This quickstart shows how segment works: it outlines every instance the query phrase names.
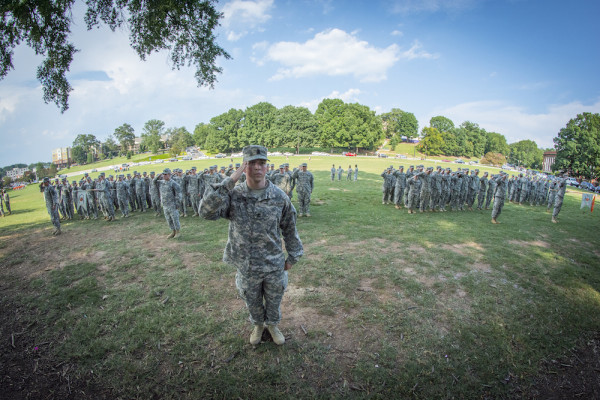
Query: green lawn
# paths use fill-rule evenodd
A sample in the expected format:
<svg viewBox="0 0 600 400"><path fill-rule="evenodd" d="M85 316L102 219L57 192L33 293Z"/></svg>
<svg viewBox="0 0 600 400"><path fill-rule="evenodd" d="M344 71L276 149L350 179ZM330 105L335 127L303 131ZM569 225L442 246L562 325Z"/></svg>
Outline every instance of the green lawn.
<svg viewBox="0 0 600 400"><path fill-rule="evenodd" d="M63 235L55 238L39 190L32 186L11 195L14 214L0 220L0 273L2 308L19 306L21 320L39 344L39 357L50 358L72 376L111 392L113 398L349 398L488 398L513 397L516 389L525 394L544 360L556 359L600 330L599 214L580 210L581 192L568 191L558 224L552 224L545 208L506 204L497 225L490 224L490 212L430 213L412 215L381 204L381 171L391 164L408 166L415 163L389 159L299 156L288 159L292 167L306 161L316 177L310 217L297 220L306 255L290 272L290 284L284 298L281 328L288 341L281 348L269 341L254 348L247 343L251 330L243 301L237 295L234 282L235 270L220 261L227 236L227 222L182 218L182 239L167 242L168 228L164 219L146 213L112 223L101 221L70 221L63 224ZM359 165L359 182L329 181L330 165ZM159 171L166 166L205 168L216 160L149 165L138 171ZM277 166L286 157L272 157ZM229 165L230 159L218 160L218 165Z"/></svg>

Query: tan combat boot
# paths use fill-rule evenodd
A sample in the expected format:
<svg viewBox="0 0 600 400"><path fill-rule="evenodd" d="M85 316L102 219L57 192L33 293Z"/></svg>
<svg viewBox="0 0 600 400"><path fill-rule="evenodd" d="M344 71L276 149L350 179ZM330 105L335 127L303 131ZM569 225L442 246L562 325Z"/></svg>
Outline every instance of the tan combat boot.
<svg viewBox="0 0 600 400"><path fill-rule="evenodd" d="M558 222L554 217L552 219L552 223L558 223Z"/></svg>
<svg viewBox="0 0 600 400"><path fill-rule="evenodd" d="M261 341L262 334L264 330L264 325L262 324L256 324L251 334L250 339L250 344L254 345L258 345Z"/></svg>
<svg viewBox="0 0 600 400"><path fill-rule="evenodd" d="M498 223L495 218L492 218L491 222L494 224L497 224Z"/></svg>
<svg viewBox="0 0 600 400"><path fill-rule="evenodd" d="M306 213L305 216L306 217L311 217L311 214L310 213Z"/></svg>
<svg viewBox="0 0 600 400"><path fill-rule="evenodd" d="M176 233L175 229L174 231L173 229L171 233L168 237L167 235L167 239L170 239L174 237Z"/></svg>
<svg viewBox="0 0 600 400"><path fill-rule="evenodd" d="M182 235L180 235L180 230L176 230L175 233L174 238L178 238Z"/></svg>
<svg viewBox="0 0 600 400"><path fill-rule="evenodd" d="M277 326L273 325L268 325L267 328L272 337L273 341L278 345L283 345L285 342L285 338Z"/></svg>

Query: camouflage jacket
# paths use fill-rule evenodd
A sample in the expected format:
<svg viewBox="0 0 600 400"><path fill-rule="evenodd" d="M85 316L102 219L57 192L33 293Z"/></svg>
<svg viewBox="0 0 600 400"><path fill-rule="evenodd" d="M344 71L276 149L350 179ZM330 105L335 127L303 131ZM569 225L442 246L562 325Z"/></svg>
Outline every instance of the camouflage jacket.
<svg viewBox="0 0 600 400"><path fill-rule="evenodd" d="M281 234L283 237L288 255L287 261L293 265L303 254L303 246L296 229L296 211L289 198L284 192L269 181L264 190L256 197L245 183L237 185L228 177L211 193L204 197L200 205L200 213L204 219L215 220L222 218L229 218L229 227L228 240L224 252L223 261L234 266L244 273L255 271L267 272L279 270L283 270L286 259L282 247Z"/></svg>
<svg viewBox="0 0 600 400"><path fill-rule="evenodd" d="M304 172L299 170L294 172L293 179L297 182L296 187L296 191L299 193L312 193L314 186L314 179L313 174L309 171Z"/></svg>

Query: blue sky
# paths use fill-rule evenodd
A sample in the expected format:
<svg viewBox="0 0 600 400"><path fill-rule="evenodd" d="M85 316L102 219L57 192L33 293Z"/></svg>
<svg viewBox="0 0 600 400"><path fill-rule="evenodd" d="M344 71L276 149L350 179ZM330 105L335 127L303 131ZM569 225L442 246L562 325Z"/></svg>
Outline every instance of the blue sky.
<svg viewBox="0 0 600 400"><path fill-rule="evenodd" d="M366 105L379 114L397 108L414 113L422 130L433 116L444 115L457 125L469 119L485 129L503 134L510 143L525 139L535 140L540 148L552 147L552 140L567 121L583 111L600 112L600 27L596 20L600 12L599 0L392 0L370 1L300 0L288 1L266 0L244 1L219 1L218 6L225 16L218 30L218 43L233 56L233 60L218 60L223 69L214 90L196 87L192 69L170 70L167 53L156 53L142 63L130 47L126 30L113 33L104 28L86 31L81 4L74 11L73 43L79 48L69 74L74 90L69 98L70 109L62 115L54 104L43 104L41 87L35 78L40 59L24 46L15 50L14 69L0 84L0 166L50 160L52 148L70 146L79 133L93 134L102 141L124 123L130 123L139 137L146 120L162 119L168 128L184 126L192 133L195 125L234 108L244 109L264 100L280 108L286 105L305 106L314 112L321 99L333 97Z"/></svg>

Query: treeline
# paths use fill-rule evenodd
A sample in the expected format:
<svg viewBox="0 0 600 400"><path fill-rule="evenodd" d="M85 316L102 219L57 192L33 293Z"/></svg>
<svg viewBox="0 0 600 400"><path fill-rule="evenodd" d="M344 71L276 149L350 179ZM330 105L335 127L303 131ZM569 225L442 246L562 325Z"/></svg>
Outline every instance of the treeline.
<svg viewBox="0 0 600 400"><path fill-rule="evenodd" d="M207 123L199 123L191 133L184 127L166 127L163 121L153 119L145 123L140 136L139 148L134 147L136 136L133 127L126 123L115 129L105 142L101 142L92 135L79 134L73 143L72 156L77 163L87 163L117 155L131 155L134 149L153 153L168 152L174 156L183 153L188 146L196 146L211 153L240 151L247 144L260 144L272 149L346 149L356 151L371 151L377 149L387 137L393 151L401 141L419 137L418 122L414 114L398 109L378 115L367 106L356 103L346 103L339 99L323 99L313 114L307 107L286 106L279 109L268 102L261 102L243 110L234 108L214 117ZM543 151L532 141L524 141L508 145L503 134L486 131L475 123L467 121L458 126L446 117L438 116L431 119L429 126L422 129L418 150L428 155L443 155L461 157L484 157L484 162L497 165L508 161L531 168L541 168Z"/></svg>
<svg viewBox="0 0 600 400"><path fill-rule="evenodd" d="M443 155L450 156L483 158L482 162L487 164L498 165L508 162L512 164L534 169L542 169L543 155L544 150L540 149L534 141L526 140L508 144L504 135L494 132L489 132L472 122L466 121L457 127L452 120L442 116L437 116L430 119L430 126L423 128L421 134L422 138L418 146L419 151L428 155Z"/></svg>

